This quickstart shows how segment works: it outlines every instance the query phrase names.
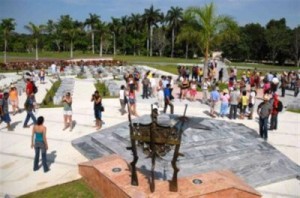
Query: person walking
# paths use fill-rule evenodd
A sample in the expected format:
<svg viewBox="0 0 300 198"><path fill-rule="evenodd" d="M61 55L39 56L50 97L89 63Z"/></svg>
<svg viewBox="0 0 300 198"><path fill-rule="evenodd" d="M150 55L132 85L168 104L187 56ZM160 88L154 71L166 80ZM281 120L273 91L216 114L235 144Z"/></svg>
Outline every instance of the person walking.
<svg viewBox="0 0 300 198"><path fill-rule="evenodd" d="M149 89L150 85L150 81L147 77L147 75L145 75L142 81L142 85L143 91L142 98L145 99L145 98L148 99Z"/></svg>
<svg viewBox="0 0 300 198"><path fill-rule="evenodd" d="M241 108L240 119L244 119L244 118L246 111L246 110L248 106L248 100L249 100L247 95L247 91L245 90L243 90L242 93L241 100L240 98Z"/></svg>
<svg viewBox="0 0 300 198"><path fill-rule="evenodd" d="M270 130L277 130L278 124L278 113L279 113L278 109L278 105L279 101L277 93L274 93L273 96L272 108L270 124Z"/></svg>
<svg viewBox="0 0 300 198"><path fill-rule="evenodd" d="M70 92L67 92L65 96L64 96L62 100L63 106L64 122L64 126L63 130L65 130L69 127L70 127L70 131L72 131L72 126L73 128L72 123L72 98Z"/></svg>
<svg viewBox="0 0 300 198"><path fill-rule="evenodd" d="M190 99L191 101L195 101L196 100L197 88L197 84L195 79L192 79L192 80L190 84L190 91L189 89L190 95Z"/></svg>
<svg viewBox="0 0 300 198"><path fill-rule="evenodd" d="M125 109L127 102L127 97L125 91L125 86L123 85L121 85L119 93L119 102L120 100L121 110L120 108L121 115L125 115L123 114L127 113Z"/></svg>
<svg viewBox="0 0 300 198"><path fill-rule="evenodd" d="M45 71L43 67L40 71L39 76L40 80L40 84L44 84L45 82Z"/></svg>
<svg viewBox="0 0 300 198"><path fill-rule="evenodd" d="M210 110L210 114L212 117L216 117L215 110L216 107L218 102L220 99L220 95L215 86L214 85L212 92L211 90L210 98L211 102L210 107L211 107Z"/></svg>
<svg viewBox="0 0 300 198"><path fill-rule="evenodd" d="M294 92L294 97L297 97L299 93L300 83L300 76L299 78L300 74L299 73L296 77L295 87Z"/></svg>
<svg viewBox="0 0 300 198"><path fill-rule="evenodd" d="M285 91L288 86L288 77L286 72L283 72L283 73L281 77L281 97L285 97Z"/></svg>
<svg viewBox="0 0 300 198"><path fill-rule="evenodd" d="M170 105L170 110L171 114L174 114L174 106L171 101L171 95L170 84L167 84L166 88L164 88L164 97L165 101L164 108L164 113L166 113L168 105L169 107Z"/></svg>
<svg viewBox="0 0 300 198"><path fill-rule="evenodd" d="M239 93L237 89L237 87L234 87L232 92L230 94L230 98L229 102L230 104L230 108L229 119L236 119L237 117L237 108L239 101Z"/></svg>
<svg viewBox="0 0 300 198"><path fill-rule="evenodd" d="M12 129L10 124L11 120L11 119L9 115L9 101L8 103L9 94L8 92L4 92L3 97L4 98L0 99L0 107L1 123L2 121L4 122L7 124L7 128L10 132Z"/></svg>
<svg viewBox="0 0 300 198"><path fill-rule="evenodd" d="M259 131L261 138L264 138L267 142L268 136L268 123L269 115L271 114L272 110L272 105L273 104L269 103L269 97L268 95L264 95L263 99L264 101L260 103L257 109L257 113L259 116Z"/></svg>
<svg viewBox="0 0 300 198"><path fill-rule="evenodd" d="M46 152L48 149L48 144L46 136L46 127L42 124L44 124L44 118L43 116L39 116L36 123L32 129L31 146L32 150L33 148L35 149L35 153L33 170L36 171L39 169L39 162L40 152L41 150L42 162L44 172L48 172L50 170L47 164L47 157Z"/></svg>
<svg viewBox="0 0 300 198"><path fill-rule="evenodd" d="M92 98L91 101L94 102L94 114L96 121L96 130L97 130L101 129L102 125L102 111L104 110L102 104L102 98L99 93L98 91L95 91L93 95L92 94Z"/></svg>
<svg viewBox="0 0 300 198"><path fill-rule="evenodd" d="M202 99L202 103L205 104L207 103L209 93L208 92L208 88L210 85L210 81L209 83L207 76L204 80L203 84L202 85L202 92L203 94Z"/></svg>
<svg viewBox="0 0 300 198"><path fill-rule="evenodd" d="M228 112L228 108L229 102L230 97L228 93L228 89L224 89L223 92L223 93L220 97L221 103L220 116L222 117L226 116Z"/></svg>
<svg viewBox="0 0 300 198"><path fill-rule="evenodd" d="M136 99L135 90L131 89L129 90L128 99L129 107L131 115L138 116L136 109Z"/></svg>
<svg viewBox="0 0 300 198"><path fill-rule="evenodd" d="M19 111L18 103L19 101L18 96L18 92L15 86L13 85L11 85L9 93L9 100L11 105L12 105L13 114L14 116L17 112L18 111Z"/></svg>
<svg viewBox="0 0 300 198"><path fill-rule="evenodd" d="M252 120L253 118L254 107L255 105L257 92L256 94L256 88L254 86L252 87L251 88L249 100L249 105L248 105L250 113L248 117L248 119Z"/></svg>
<svg viewBox="0 0 300 198"><path fill-rule="evenodd" d="M28 127L28 123L31 117L31 120L32 118L34 125L36 122L36 118L33 112L34 112L35 108L34 110L34 94L30 94L32 95L28 95L24 105L25 109L27 113L23 127L24 128L28 128L29 126Z"/></svg>

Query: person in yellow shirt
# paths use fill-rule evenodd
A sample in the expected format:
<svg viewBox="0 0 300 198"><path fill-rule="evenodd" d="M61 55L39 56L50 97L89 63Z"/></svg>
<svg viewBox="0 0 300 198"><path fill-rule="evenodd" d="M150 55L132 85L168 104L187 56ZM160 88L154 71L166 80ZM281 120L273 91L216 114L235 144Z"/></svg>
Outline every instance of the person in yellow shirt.
<svg viewBox="0 0 300 198"><path fill-rule="evenodd" d="M12 106L13 111L13 115L15 115L19 109L18 105L19 101L18 96L18 92L15 86L13 85L11 85L9 93L9 99L10 103Z"/></svg>
<svg viewBox="0 0 300 198"><path fill-rule="evenodd" d="M242 91L241 104L241 110L240 119L244 119L244 114L245 116L246 109L248 105L248 100L249 100L247 95L247 91L245 90Z"/></svg>

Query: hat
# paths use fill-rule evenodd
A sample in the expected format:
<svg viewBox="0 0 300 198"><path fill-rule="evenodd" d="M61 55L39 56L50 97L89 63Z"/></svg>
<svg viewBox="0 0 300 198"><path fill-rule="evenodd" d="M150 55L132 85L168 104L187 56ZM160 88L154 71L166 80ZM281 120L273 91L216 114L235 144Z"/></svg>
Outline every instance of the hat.
<svg viewBox="0 0 300 198"><path fill-rule="evenodd" d="M287 71L286 73L284 70L283 75L287 75Z"/></svg>
<svg viewBox="0 0 300 198"><path fill-rule="evenodd" d="M11 88L15 88L15 85L12 84L10 87Z"/></svg>
<svg viewBox="0 0 300 198"><path fill-rule="evenodd" d="M263 99L268 101L269 99L269 97L266 93L263 97Z"/></svg>
<svg viewBox="0 0 300 198"><path fill-rule="evenodd" d="M228 93L228 89L224 89L223 91L224 93Z"/></svg>

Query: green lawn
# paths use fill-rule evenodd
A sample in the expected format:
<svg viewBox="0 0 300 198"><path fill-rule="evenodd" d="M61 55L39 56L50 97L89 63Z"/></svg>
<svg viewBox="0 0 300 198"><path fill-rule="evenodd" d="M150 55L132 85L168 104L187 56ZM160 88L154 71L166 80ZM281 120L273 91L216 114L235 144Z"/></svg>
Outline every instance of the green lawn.
<svg viewBox="0 0 300 198"><path fill-rule="evenodd" d="M88 198L101 197L92 189L81 179L79 180L78 180L63 184L51 187L44 189L31 193L21 196L19 197L22 198L74 198L72 197L81 198Z"/></svg>
<svg viewBox="0 0 300 198"><path fill-rule="evenodd" d="M166 63L198 63L201 61L198 59L191 59L177 58L161 57L153 56L155 57L141 56L126 55L128 56L120 55L118 55L114 57L113 55L103 55L103 57L112 57L118 60L126 61L126 62L130 64L133 63L144 63L142 62L153 63L157 62ZM70 53L68 52L54 52L42 51L44 52L39 52L39 58L42 59L44 58L49 59L69 59L70 57ZM35 60L35 53L24 53L8 52L7 55L7 60L9 61L26 60L30 59ZM89 52L84 53L80 51L74 51L73 58L99 58L99 54L93 54ZM0 62L3 62L3 52L1 52L0 55Z"/></svg>
<svg viewBox="0 0 300 198"><path fill-rule="evenodd" d="M178 74L177 70L177 66L176 64L172 64L172 65L156 66L158 65L150 65L148 66L159 70L160 70L174 74L178 75L176 74Z"/></svg>
<svg viewBox="0 0 300 198"><path fill-rule="evenodd" d="M236 66L240 67L249 67L254 69L256 67L257 69L264 70L272 69L272 71L276 71L289 70L297 70L297 67L289 66L278 65L264 64L253 63L237 62L233 62L228 66L232 67ZM245 68L246 71L247 68Z"/></svg>

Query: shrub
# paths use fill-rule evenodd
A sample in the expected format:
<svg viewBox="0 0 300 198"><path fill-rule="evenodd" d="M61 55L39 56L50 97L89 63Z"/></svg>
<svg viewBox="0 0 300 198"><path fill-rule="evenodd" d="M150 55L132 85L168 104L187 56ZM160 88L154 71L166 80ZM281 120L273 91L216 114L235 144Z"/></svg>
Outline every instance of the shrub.
<svg viewBox="0 0 300 198"><path fill-rule="evenodd" d="M57 107L61 107L61 105L54 105L53 102L53 98L56 92L60 86L61 84L61 80L57 80L59 81L55 81L52 85L51 89L46 91L48 92L47 93L41 104L41 108Z"/></svg>

